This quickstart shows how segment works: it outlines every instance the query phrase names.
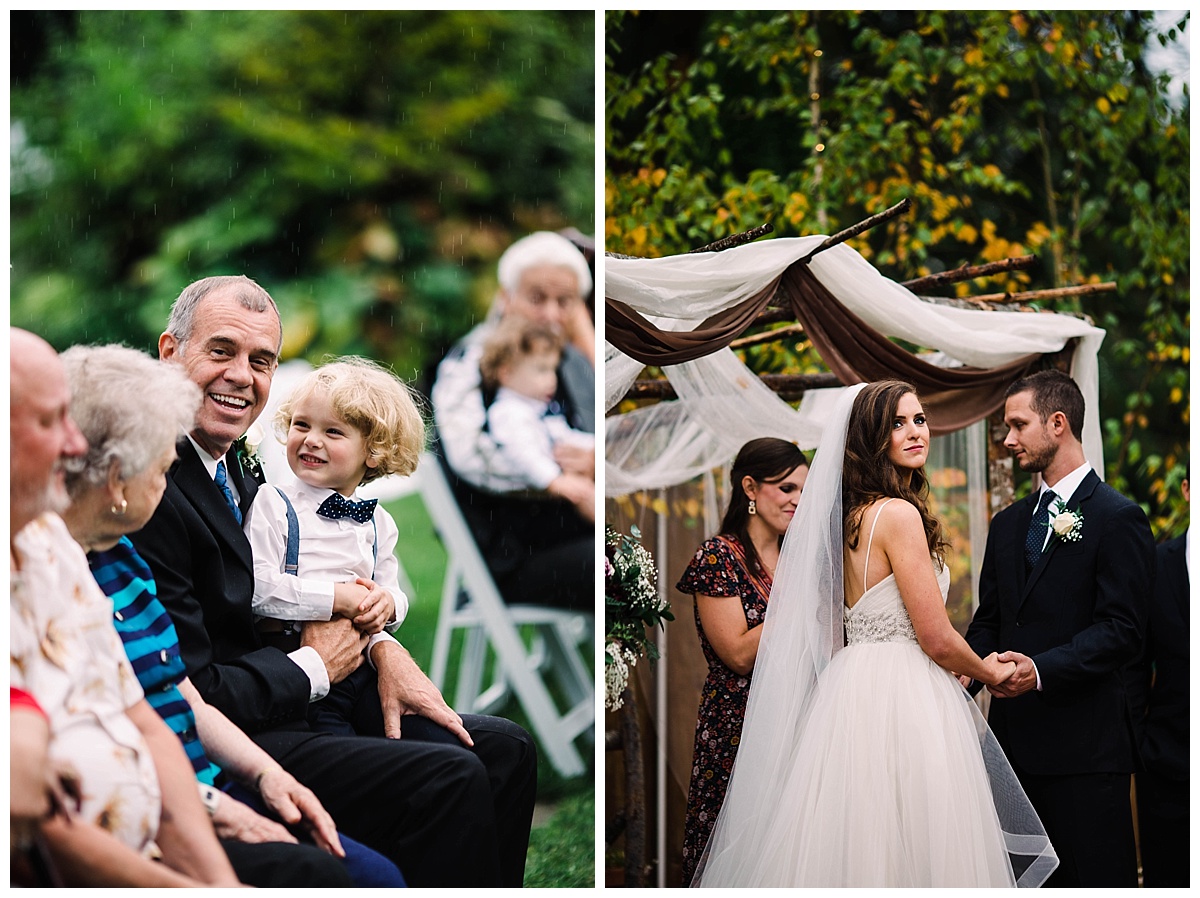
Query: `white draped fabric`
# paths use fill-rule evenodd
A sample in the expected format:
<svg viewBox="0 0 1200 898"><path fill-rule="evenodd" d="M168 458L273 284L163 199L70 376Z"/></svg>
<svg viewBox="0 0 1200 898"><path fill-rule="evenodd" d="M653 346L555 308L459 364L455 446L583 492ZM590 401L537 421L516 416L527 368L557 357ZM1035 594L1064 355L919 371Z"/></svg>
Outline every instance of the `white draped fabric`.
<svg viewBox="0 0 1200 898"><path fill-rule="evenodd" d="M605 491L608 497L678 484L728 461L743 443L756 437L772 435L793 440L806 450L818 446L830 399L813 390L797 410L778 398L726 348L698 360L662 369L681 398L606 419ZM1080 338L1070 373L1082 389L1088 410L1083 437L1086 456L1098 472L1104 470L1098 414L1098 351L1106 332L1070 315L958 309L925 302L879 272L851 248L842 243L816 255L809 264L813 273L847 309L879 332L941 352L960 364L989 368L1032 354L1060 351L1069 339ZM689 254L655 259L605 258L605 296L628 304L663 330L691 331L705 319L754 295L824 240L822 236L766 240L718 253ZM605 409L615 407L644 366L606 343L605 356Z"/></svg>

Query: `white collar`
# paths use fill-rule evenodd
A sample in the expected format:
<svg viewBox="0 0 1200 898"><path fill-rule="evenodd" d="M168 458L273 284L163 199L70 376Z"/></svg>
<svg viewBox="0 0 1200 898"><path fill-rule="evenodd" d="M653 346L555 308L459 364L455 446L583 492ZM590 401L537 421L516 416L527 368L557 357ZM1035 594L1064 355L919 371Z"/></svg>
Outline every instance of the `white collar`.
<svg viewBox="0 0 1200 898"><path fill-rule="evenodd" d="M1054 486L1048 487L1043 479L1042 489L1039 493L1039 498L1046 489L1051 489L1057 497L1065 503L1069 501L1092 468L1086 460L1084 463L1058 480Z"/></svg>

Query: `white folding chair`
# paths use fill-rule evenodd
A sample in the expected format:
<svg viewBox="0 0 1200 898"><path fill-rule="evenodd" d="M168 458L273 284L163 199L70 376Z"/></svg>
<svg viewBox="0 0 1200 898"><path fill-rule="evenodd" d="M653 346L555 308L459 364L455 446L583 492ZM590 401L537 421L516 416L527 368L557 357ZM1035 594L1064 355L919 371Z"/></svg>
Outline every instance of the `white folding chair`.
<svg viewBox="0 0 1200 898"><path fill-rule="evenodd" d="M593 643L593 615L534 605L506 605L480 553L437 458L426 453L415 476L424 502L448 555L430 674L432 682L441 690L446 674L452 635L456 629L465 632L453 707L463 713L490 713L513 693L529 718L534 733L554 767L565 777L579 776L587 769L574 741L584 733L594 738L594 680L579 651L581 643L589 651ZM551 681L558 686L566 709L560 710L549 688ZM484 684L490 646L492 657L490 683ZM532 641L528 646L520 630L532 629Z"/></svg>

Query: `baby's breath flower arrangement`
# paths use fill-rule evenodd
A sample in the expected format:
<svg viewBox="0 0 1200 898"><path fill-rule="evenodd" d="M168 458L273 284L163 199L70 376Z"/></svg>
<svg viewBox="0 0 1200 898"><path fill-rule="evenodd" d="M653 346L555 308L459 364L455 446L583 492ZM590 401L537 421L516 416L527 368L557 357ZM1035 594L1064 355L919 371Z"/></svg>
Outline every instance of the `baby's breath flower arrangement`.
<svg viewBox="0 0 1200 898"><path fill-rule="evenodd" d="M642 535L636 527L631 527L631 536L620 533L606 525L605 555L606 642L605 647L605 708L616 711L623 705L622 694L628 683L629 670L643 654L654 661L658 656L657 645L647 637L646 628L660 626L667 620L674 620L669 604L658 592L656 568L652 556L638 541Z"/></svg>

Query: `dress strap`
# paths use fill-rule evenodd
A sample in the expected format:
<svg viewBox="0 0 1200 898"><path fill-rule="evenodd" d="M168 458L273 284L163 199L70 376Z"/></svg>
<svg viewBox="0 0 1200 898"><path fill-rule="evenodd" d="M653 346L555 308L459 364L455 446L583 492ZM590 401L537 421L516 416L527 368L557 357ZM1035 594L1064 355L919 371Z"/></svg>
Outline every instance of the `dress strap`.
<svg viewBox="0 0 1200 898"><path fill-rule="evenodd" d="M869 567L869 561L874 532L880 515L887 504L894 500L895 496L886 500L877 512L872 524L869 536L866 559L864 564L863 587L867 589L867 575Z"/></svg>

